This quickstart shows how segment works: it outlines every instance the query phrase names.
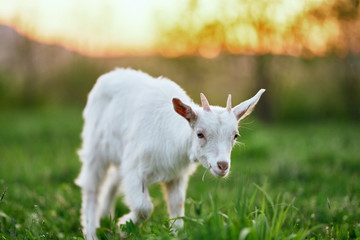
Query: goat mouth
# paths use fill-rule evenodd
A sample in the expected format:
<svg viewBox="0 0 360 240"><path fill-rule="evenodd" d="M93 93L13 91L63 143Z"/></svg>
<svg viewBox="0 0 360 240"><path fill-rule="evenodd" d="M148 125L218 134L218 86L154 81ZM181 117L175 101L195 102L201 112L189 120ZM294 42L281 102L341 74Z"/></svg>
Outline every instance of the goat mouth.
<svg viewBox="0 0 360 240"><path fill-rule="evenodd" d="M228 173L230 171L221 172L223 171L218 171L214 170L210 165L209 169L213 176L218 177L225 177Z"/></svg>

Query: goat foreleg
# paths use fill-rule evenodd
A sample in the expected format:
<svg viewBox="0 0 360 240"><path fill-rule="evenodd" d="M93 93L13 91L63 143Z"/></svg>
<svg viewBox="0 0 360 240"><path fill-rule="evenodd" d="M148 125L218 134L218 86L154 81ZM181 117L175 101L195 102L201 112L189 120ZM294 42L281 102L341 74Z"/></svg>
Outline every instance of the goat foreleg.
<svg viewBox="0 0 360 240"><path fill-rule="evenodd" d="M183 217L184 215L184 208L186 192L187 184L188 180L188 176L181 176L181 177L165 183L166 193L166 199L167 201L169 214L170 218L174 218ZM181 219L177 219L175 220L174 221L174 225L177 229L178 228L183 226L183 220Z"/></svg>
<svg viewBox="0 0 360 240"><path fill-rule="evenodd" d="M120 218L118 224L124 224L131 220L134 224L138 224L146 220L150 215L153 209L153 206L151 202L148 190L148 186L144 182L141 177L137 173L135 169L134 171L130 171L126 173L126 174L122 179L122 190L125 196L125 201L131 211L127 214Z"/></svg>

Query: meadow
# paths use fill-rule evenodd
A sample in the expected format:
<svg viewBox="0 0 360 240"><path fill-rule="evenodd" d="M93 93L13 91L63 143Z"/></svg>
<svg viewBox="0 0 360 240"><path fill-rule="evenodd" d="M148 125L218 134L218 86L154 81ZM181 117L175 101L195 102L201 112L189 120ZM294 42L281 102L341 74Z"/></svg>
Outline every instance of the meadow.
<svg viewBox="0 0 360 240"><path fill-rule="evenodd" d="M225 179L217 179L200 166L190 181L187 193L185 227L175 234L170 230L172 222L168 216L160 184L154 185L150 189L155 211L148 221L140 226L135 226L130 223L122 227L123 231L128 231L128 239L360 239L360 160L359 156L360 142L360 125L355 123L338 121L327 122L277 123L265 124L250 118L241 123L239 145L232 152L231 175ZM80 145L80 136L82 121L80 108L51 108L47 109L8 110L0 113L0 208L0 239L83 239L79 223L80 189L73 183L81 166L75 151ZM119 239L119 231L115 224L117 218L129 211L119 198L116 203L116 213L113 219L103 219L97 233L100 239Z"/></svg>

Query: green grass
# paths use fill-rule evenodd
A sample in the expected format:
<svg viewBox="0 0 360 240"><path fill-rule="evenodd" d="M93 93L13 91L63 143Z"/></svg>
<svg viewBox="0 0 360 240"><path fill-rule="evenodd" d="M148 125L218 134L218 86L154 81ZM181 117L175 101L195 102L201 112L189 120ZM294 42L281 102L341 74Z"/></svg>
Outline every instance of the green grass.
<svg viewBox="0 0 360 240"><path fill-rule="evenodd" d="M168 217L160 186L155 184L150 190L154 205L154 212L148 221L137 227L130 223L123 227L130 239L326 239L360 239L360 126L354 123L342 122L283 124L266 125L248 120L240 129L242 143L234 149L232 156L232 173L227 179L216 179L207 173L202 181L204 170L201 166L192 177L187 191L185 226L174 235L170 230L172 222ZM80 145L81 111L77 109L55 109L51 110L31 110L0 112L0 197L6 191L0 203L0 239L83 239L79 222L80 190L73 182L80 169L80 163L76 155L76 150ZM116 219L103 219L97 233L101 239L120 239L115 224ZM116 205L116 218L129 211L119 198Z"/></svg>

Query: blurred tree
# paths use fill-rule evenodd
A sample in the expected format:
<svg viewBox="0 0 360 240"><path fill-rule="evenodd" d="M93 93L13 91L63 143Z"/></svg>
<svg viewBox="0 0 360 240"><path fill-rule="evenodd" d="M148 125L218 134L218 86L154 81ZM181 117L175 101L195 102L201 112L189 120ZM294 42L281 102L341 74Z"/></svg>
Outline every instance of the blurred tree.
<svg viewBox="0 0 360 240"><path fill-rule="evenodd" d="M39 95L37 91L38 76L37 71L37 66L34 61L35 61L34 42L28 38L22 37L17 39L15 47L14 59L13 60L18 67L19 71L18 76L20 80L20 84L22 87L20 102L21 105L25 106L29 106L37 104L38 99Z"/></svg>
<svg viewBox="0 0 360 240"><path fill-rule="evenodd" d="M262 99L258 104L256 113L257 113L260 118L264 121L269 122L274 119L273 118L273 113L271 108L272 104L271 93L269 94L270 86L270 74L271 68L269 67L269 63L271 60L271 55L265 54L267 55L258 55L255 57L254 66L255 64L254 71L255 87L255 91L259 90L259 89L263 88L268 90L269 91L262 95Z"/></svg>
<svg viewBox="0 0 360 240"><path fill-rule="evenodd" d="M258 46L260 46L259 53L255 57L254 66L254 74L255 90L263 88L269 91L262 96L262 101L260 101L257 107L258 111L257 112L258 116L264 121L270 122L273 118L271 108L272 102L270 96L273 94L269 94L270 82L270 70L269 63L271 60L271 55L267 54L263 54L262 51L267 51L260 48L265 48L269 44L269 40L275 33L275 29L271 26L269 16L266 12L271 11L269 2L259 2L256 6L256 8L252 8L250 13L251 17L249 20L251 24L257 32L257 36ZM257 14L253 11L259 12L264 17L262 18L257 17Z"/></svg>
<svg viewBox="0 0 360 240"><path fill-rule="evenodd" d="M343 62L344 66L344 77L342 87L343 95L345 98L345 102L347 107L347 111L349 114L351 119L356 121L360 121L360 98L359 94L360 88L359 89L360 83L360 74L359 70L360 66L358 59L353 56L352 54L348 54Z"/></svg>
<svg viewBox="0 0 360 240"><path fill-rule="evenodd" d="M354 53L360 53L360 18L359 20L360 10L359 0L337 0L321 8L317 8L310 11L310 15L315 17L318 21L322 22L326 19L331 18L335 18L338 22L340 26L340 33L335 46L334 44L332 51L344 58L342 69L344 69L344 76L341 82L341 86L347 109L346 109L351 119L356 120L360 120L360 99L359 95L360 85L360 74L359 70L360 66L357 60L354 56Z"/></svg>
<svg viewBox="0 0 360 240"><path fill-rule="evenodd" d="M351 51L351 45L360 44L360 38L359 34L360 30L359 18L360 12L359 0L353 0L349 1L346 1L346 4L342 4L338 3L333 8L339 19L342 26L343 37L345 42L349 49L347 51L346 57L343 62L344 64L345 74L343 82L343 88L347 109L350 115L351 119L356 120L356 121L360 120L360 98L359 94L360 88L360 65L354 55ZM356 29L354 26L356 22L358 23Z"/></svg>

